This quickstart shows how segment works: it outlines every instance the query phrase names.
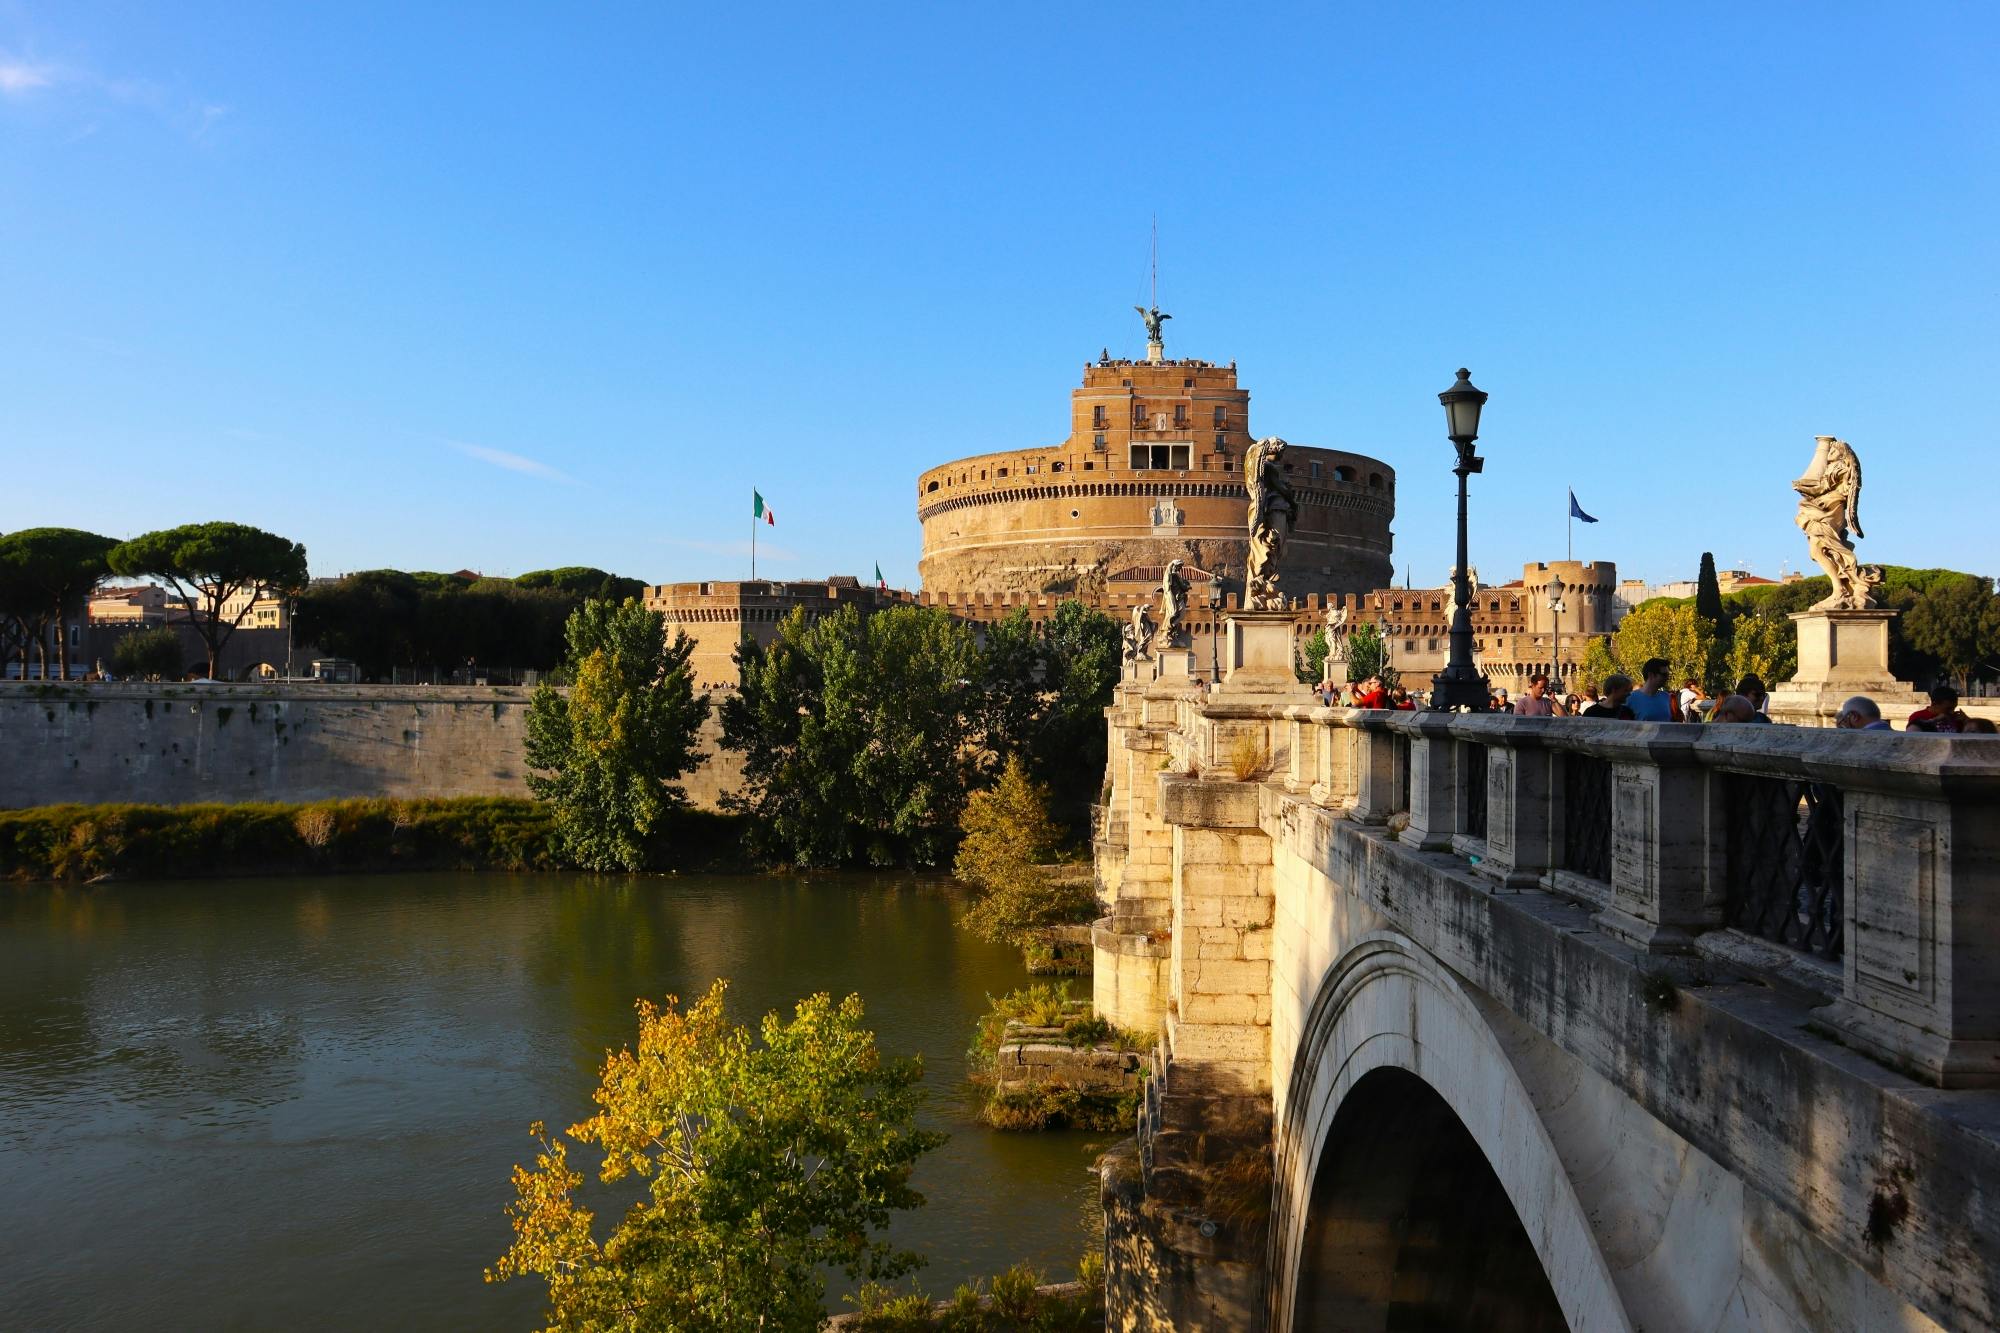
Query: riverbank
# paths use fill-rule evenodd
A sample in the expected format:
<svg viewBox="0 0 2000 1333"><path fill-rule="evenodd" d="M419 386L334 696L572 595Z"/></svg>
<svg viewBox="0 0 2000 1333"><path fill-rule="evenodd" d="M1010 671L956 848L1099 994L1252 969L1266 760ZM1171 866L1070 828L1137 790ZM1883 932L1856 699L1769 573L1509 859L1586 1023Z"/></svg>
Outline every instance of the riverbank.
<svg viewBox="0 0 2000 1333"><path fill-rule="evenodd" d="M189 878L443 870L556 870L549 808L524 798L467 797L446 799L360 799L294 803L56 805L0 811L0 880L83 882L106 879ZM727 873L753 870L742 852L741 817L688 808L668 815L656 833L647 868L661 871Z"/></svg>

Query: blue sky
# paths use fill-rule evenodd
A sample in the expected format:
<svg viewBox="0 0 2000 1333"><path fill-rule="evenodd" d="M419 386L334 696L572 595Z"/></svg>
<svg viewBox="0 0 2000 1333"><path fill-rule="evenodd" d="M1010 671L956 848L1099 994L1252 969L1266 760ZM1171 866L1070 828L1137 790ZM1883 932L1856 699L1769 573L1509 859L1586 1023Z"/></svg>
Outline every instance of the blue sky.
<svg viewBox="0 0 2000 1333"><path fill-rule="evenodd" d="M316 574L386 565L504 572L583 562L656 581L743 575L753 484L776 509L759 570L793 578L843 571L916 584L915 474L952 456L1059 440L1081 363L1101 347L1137 355L1149 224L1157 214L1170 353L1239 362L1257 432L1377 454L1399 470L1396 563L1435 583L1450 565L1451 459L1435 397L1462 363L1491 395L1474 489L1474 559L1489 574L1562 553L1567 486L1604 522L1578 531L1578 552L1654 580L1691 576L1702 549L1770 575L1804 559L1788 492L1821 431L1851 439L1867 466L1864 559L1996 572L1991 430L2000 300L2000 43L1985 5L1343 6L978 6L0 4L0 530L59 523L119 534L218 516L304 540Z"/></svg>

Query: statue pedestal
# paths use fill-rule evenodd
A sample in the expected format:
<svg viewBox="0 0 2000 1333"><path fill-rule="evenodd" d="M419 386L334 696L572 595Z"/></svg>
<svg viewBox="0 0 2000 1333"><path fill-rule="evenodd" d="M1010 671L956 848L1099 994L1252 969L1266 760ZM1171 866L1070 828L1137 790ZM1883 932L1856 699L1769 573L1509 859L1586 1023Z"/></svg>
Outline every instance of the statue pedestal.
<svg viewBox="0 0 2000 1333"><path fill-rule="evenodd" d="M1227 617L1223 679L1217 687L1218 694L1307 696L1309 689L1298 681L1293 667L1295 615L1289 611L1241 611Z"/></svg>
<svg viewBox="0 0 2000 1333"><path fill-rule="evenodd" d="M1842 704L1853 695L1866 695L1876 700L1887 717L1915 697L1912 685L1895 677L1889 666L1889 624L1898 612L1880 607L1861 610L1819 610L1791 614L1798 633L1798 669L1792 680L1772 688L1768 714L1775 720L1803 725L1832 726Z"/></svg>
<svg viewBox="0 0 2000 1333"><path fill-rule="evenodd" d="M1183 647L1166 647L1155 650L1153 677L1155 681L1164 684L1191 685L1195 675L1195 657L1191 649Z"/></svg>

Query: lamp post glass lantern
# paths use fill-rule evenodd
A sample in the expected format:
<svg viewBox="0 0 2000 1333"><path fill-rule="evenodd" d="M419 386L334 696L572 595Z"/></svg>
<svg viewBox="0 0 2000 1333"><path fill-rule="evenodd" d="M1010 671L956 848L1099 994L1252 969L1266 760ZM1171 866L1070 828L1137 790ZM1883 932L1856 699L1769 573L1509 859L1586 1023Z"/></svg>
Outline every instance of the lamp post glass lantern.
<svg viewBox="0 0 2000 1333"><path fill-rule="evenodd" d="M1565 608L1564 595L1568 589L1558 575L1548 584L1549 607L1553 614L1553 663L1550 686L1551 693L1560 697L1563 674L1561 626L1561 617Z"/></svg>
<svg viewBox="0 0 2000 1333"><path fill-rule="evenodd" d="M1447 417L1448 436L1457 450L1457 463L1453 470L1458 479L1457 556L1453 579L1454 606L1449 635L1449 658L1446 668L1434 678L1431 707L1438 711L1486 711L1490 702L1490 687L1473 662L1467 523L1467 477L1483 470L1483 461L1474 450L1482 409L1489 396L1471 383L1468 369L1460 368L1453 385L1438 395Z"/></svg>

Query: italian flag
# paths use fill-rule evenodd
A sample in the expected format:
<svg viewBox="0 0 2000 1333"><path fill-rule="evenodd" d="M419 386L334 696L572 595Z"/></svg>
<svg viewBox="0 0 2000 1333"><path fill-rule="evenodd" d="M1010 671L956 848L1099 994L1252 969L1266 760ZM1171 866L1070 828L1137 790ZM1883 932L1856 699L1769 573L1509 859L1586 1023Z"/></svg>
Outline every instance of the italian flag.
<svg viewBox="0 0 2000 1333"><path fill-rule="evenodd" d="M769 526L775 526L775 516L774 511L770 509L762 495L753 489L753 518L762 518Z"/></svg>
<svg viewBox="0 0 2000 1333"><path fill-rule="evenodd" d="M878 562L875 563L875 576L878 584L878 588L886 591L886 581L881 570Z"/></svg>

